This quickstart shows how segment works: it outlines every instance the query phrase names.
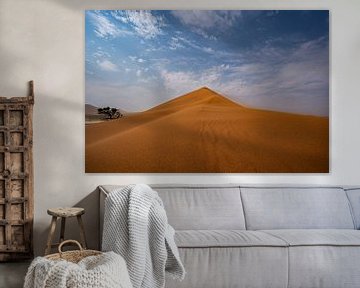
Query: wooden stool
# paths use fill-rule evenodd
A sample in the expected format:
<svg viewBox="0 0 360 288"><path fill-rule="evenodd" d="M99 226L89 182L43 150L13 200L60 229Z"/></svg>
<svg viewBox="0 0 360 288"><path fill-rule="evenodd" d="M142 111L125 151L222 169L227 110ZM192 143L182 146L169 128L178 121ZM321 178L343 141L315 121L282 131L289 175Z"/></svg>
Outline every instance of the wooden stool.
<svg viewBox="0 0 360 288"><path fill-rule="evenodd" d="M52 216L51 224L46 247L45 254L46 255L50 254L52 247L56 247L62 242L64 241L65 226L66 222L66 218L73 217L77 217L78 222L80 230L81 243L84 249L87 247L85 235L84 227L81 216L85 213L84 208L72 207L74 208L51 208L47 210L47 213ZM53 238L56 226L58 217L62 218L61 219L60 243L51 243Z"/></svg>

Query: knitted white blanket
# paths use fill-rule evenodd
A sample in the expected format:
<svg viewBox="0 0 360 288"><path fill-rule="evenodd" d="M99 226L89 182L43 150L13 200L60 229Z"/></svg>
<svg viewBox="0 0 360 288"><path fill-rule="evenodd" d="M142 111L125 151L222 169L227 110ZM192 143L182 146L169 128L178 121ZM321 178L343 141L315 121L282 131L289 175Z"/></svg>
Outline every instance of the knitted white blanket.
<svg viewBox="0 0 360 288"><path fill-rule="evenodd" d="M25 279L24 288L86 288L90 287L105 288L132 288L132 287L124 259L120 256L112 252L104 253L102 255L86 257L77 264L62 260L58 261L54 261L43 257L38 257L34 259L29 268Z"/></svg>
<svg viewBox="0 0 360 288"><path fill-rule="evenodd" d="M138 184L125 187L109 194L105 201L105 208L104 223L102 247L103 251L113 251L121 255L126 261L131 281L134 288L161 288L165 286L165 269L173 278L181 280L185 277L185 272L179 256L178 249L174 241L174 229L168 224L166 213L164 209L162 201L156 191L152 190L149 186L142 184Z"/></svg>

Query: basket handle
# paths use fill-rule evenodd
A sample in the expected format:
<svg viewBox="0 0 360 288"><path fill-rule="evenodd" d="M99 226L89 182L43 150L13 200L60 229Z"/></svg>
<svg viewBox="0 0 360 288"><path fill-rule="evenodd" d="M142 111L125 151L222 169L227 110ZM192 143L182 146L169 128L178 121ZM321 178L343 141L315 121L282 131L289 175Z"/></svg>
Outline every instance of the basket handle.
<svg viewBox="0 0 360 288"><path fill-rule="evenodd" d="M84 251L83 250L82 246L81 245L78 241L74 240L66 240L62 242L61 242L58 248L58 251L60 255L60 258L63 252L62 249L63 245L67 244L68 243L76 244L79 248L80 252Z"/></svg>

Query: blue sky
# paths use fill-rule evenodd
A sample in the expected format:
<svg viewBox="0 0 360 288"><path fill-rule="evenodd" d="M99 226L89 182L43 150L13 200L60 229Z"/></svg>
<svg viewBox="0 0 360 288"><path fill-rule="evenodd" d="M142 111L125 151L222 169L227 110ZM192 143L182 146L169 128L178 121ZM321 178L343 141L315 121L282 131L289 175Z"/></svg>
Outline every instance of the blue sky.
<svg viewBox="0 0 360 288"><path fill-rule="evenodd" d="M301 10L295 11L251 10L210 10L179 11L163 10L103 10L99 11L89 10L86 14L86 103L98 106L113 106L129 111L143 111L178 96L204 86L211 88L239 103L252 107L295 113L328 116L329 110L329 11Z"/></svg>

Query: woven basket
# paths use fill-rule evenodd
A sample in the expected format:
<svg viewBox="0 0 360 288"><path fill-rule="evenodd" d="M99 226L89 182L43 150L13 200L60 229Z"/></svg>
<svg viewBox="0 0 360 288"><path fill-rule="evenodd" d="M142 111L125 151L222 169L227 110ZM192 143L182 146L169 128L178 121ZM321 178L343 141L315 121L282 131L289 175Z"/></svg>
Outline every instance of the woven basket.
<svg viewBox="0 0 360 288"><path fill-rule="evenodd" d="M81 245L78 241L74 240L66 240L61 243L58 248L59 253L55 253L46 256L44 257L50 260L65 260L70 262L77 263L86 257L90 256L94 256L102 254L102 252L94 250L87 250L83 249ZM76 244L79 248L79 250L69 251L62 252L62 246L69 243Z"/></svg>

